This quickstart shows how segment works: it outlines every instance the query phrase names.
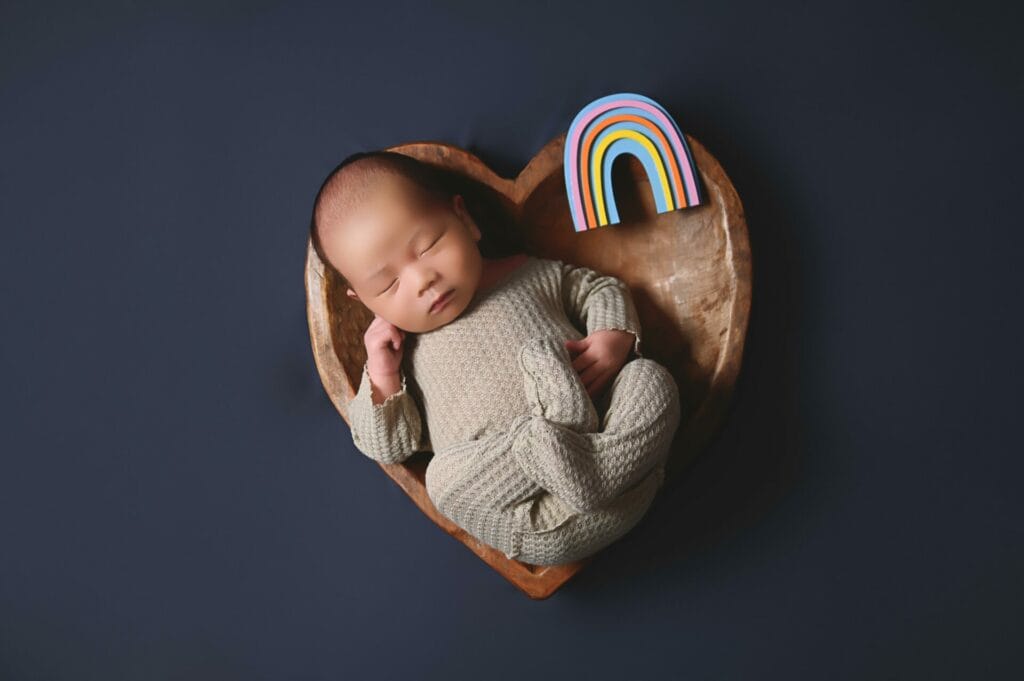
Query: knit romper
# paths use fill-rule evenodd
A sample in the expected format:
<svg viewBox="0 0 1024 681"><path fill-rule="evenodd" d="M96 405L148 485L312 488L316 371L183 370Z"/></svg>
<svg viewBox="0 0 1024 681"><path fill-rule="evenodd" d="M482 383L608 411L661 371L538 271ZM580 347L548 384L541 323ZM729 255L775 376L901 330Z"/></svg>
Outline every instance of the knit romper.
<svg viewBox="0 0 1024 681"><path fill-rule="evenodd" d="M374 406L368 371L364 363L360 386L347 407L354 445L365 455L383 463L400 463L417 451L433 451L426 473L427 494L439 512L478 540L522 562L538 565L562 564L588 556L625 535L647 512L663 480L665 462L681 416L678 386L666 368L640 354L640 324L629 289L620 279L557 260L529 256L525 263L476 295L459 317L431 332L406 335L401 390ZM573 366L564 342L603 329L623 329L635 334L633 354L594 405Z"/></svg>

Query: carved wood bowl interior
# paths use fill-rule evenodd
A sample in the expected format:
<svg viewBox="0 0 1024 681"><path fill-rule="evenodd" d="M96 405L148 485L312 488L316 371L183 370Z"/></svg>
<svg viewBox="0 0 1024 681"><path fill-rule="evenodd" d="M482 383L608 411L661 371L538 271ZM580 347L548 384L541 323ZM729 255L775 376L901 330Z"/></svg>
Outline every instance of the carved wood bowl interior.
<svg viewBox="0 0 1024 681"><path fill-rule="evenodd" d="M477 157L457 147L439 143L410 143L389 148L437 166L463 179L503 215L527 253L584 266L616 276L630 287L642 325L641 353L667 367L678 381L682 403L682 422L674 438L667 473L671 477L687 466L721 425L740 367L751 302L752 263L743 209L737 193L719 164L695 138L686 136L702 182L703 205L657 214L649 182L640 162L630 156L621 156L613 167L613 188L621 222L576 233L569 210L562 164L565 134L549 142L514 180L498 177ZM327 394L348 424L347 405L357 391L366 355L362 337L374 315L361 304L349 298L308 241L305 274L308 320L316 365ZM477 541L438 512L425 493L424 475L432 453L424 450L401 464L380 466L432 520L532 598L547 598L594 557L560 566L534 566L506 558L504 554Z"/></svg>

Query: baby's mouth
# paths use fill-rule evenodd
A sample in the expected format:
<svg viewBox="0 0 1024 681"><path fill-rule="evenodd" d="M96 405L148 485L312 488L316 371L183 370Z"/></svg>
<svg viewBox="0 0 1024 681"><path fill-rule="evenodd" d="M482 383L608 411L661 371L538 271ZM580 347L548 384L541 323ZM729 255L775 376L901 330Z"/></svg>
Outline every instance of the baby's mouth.
<svg viewBox="0 0 1024 681"><path fill-rule="evenodd" d="M430 310L431 313L436 313L440 307L446 305L450 300L454 293L454 289L445 292L436 302L431 305Z"/></svg>

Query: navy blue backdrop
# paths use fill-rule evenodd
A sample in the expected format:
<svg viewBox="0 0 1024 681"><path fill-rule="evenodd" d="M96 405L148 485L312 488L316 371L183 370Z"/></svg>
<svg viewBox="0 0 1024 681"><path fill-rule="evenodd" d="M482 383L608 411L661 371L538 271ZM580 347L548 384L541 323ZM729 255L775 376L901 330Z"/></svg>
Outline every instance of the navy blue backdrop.
<svg viewBox="0 0 1024 681"><path fill-rule="evenodd" d="M2 452L0 456L0 679L366 679L465 678L910 679L1021 678L1022 546L1020 414L1020 196L1024 84L1018 15L985 3L620 3L472 2L328 4L197 1L180 3L3 3L0 7L0 145ZM419 140L445 141L472 150L503 175L512 176L590 100L616 91L638 91L658 101L720 160L745 202L754 259L754 302L744 367L727 425L688 476L667 488L639 527L547 601L532 602L427 519L373 463L354 450L348 428L329 403L314 367L304 309L303 266L312 197L326 172L350 152Z"/></svg>

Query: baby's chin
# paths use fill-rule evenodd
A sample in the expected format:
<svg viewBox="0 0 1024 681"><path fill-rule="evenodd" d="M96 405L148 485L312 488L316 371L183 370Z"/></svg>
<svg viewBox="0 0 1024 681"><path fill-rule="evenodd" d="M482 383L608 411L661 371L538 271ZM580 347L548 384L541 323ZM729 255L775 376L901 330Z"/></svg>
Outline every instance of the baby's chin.
<svg viewBox="0 0 1024 681"><path fill-rule="evenodd" d="M461 301L452 301L443 309L441 314L431 315L425 320L425 327L415 331L404 329L407 333L425 333L439 329L451 323L460 317L468 304Z"/></svg>

